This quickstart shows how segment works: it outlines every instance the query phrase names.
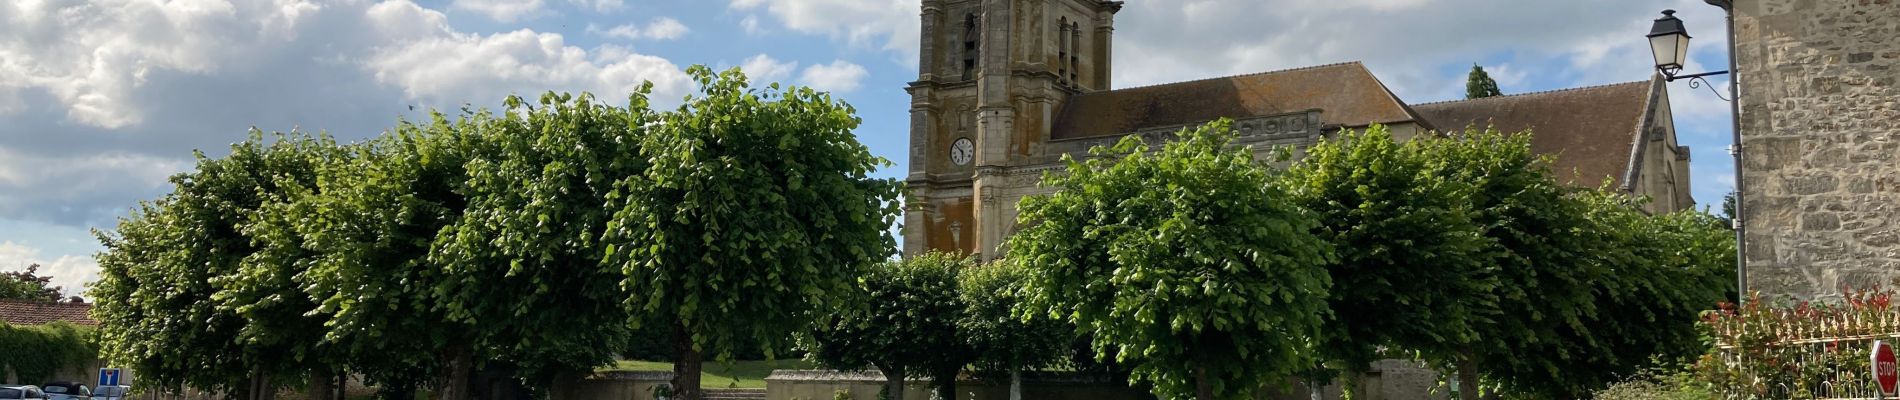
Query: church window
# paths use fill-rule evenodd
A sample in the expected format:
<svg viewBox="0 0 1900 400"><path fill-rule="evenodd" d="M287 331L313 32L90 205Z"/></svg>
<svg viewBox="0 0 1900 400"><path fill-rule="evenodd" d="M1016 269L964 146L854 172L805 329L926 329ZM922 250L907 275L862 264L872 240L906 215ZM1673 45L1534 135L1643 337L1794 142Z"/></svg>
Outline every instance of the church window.
<svg viewBox="0 0 1900 400"><path fill-rule="evenodd" d="M965 19L962 61L962 80L968 80L974 79L980 46L980 25L977 14L967 14Z"/></svg>
<svg viewBox="0 0 1900 400"><path fill-rule="evenodd" d="M1078 81L1079 59L1079 50L1072 49L1069 53L1069 57L1068 62L1069 66L1068 71L1068 79L1072 82ZM1080 40L1080 30L1079 23L1071 23L1070 30L1070 43L1073 48L1079 48Z"/></svg>
<svg viewBox="0 0 1900 400"><path fill-rule="evenodd" d="M1058 68L1058 77L1067 76L1069 68L1068 60L1069 60L1069 25L1066 16L1059 19L1059 33L1056 35L1058 39L1058 56L1057 60Z"/></svg>

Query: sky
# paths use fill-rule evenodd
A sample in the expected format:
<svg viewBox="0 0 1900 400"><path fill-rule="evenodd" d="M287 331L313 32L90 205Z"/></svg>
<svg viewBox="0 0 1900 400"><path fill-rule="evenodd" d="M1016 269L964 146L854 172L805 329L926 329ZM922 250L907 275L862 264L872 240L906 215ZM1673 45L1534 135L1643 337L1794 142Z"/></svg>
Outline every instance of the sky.
<svg viewBox="0 0 1900 400"><path fill-rule="evenodd" d="M672 106L695 89L683 70L688 66L743 67L756 82L786 82L829 91L856 107L864 121L856 137L897 166L906 165L909 100L903 86L917 77L919 0L10 0L0 3L0 272L37 264L71 295L97 277L95 229L109 231L141 201L155 199L170 191L169 176L194 166L194 151L219 157L252 129L322 131L348 142L373 137L403 118L415 119L431 108L498 107L505 95L585 91L621 104L628 91L650 80L662 106ZM1695 38L1687 73L1726 68L1727 58L1722 10L1695 0L1130 0L1116 18L1113 86L1128 87L1360 60L1409 104L1459 99L1469 67L1482 64L1507 94L1646 80L1654 70L1644 34L1662 9L1677 9ZM1680 142L1693 148L1692 194L1703 205L1717 203L1733 186L1728 105L1708 90L1679 81L1669 86ZM898 178L901 166L880 172Z"/></svg>

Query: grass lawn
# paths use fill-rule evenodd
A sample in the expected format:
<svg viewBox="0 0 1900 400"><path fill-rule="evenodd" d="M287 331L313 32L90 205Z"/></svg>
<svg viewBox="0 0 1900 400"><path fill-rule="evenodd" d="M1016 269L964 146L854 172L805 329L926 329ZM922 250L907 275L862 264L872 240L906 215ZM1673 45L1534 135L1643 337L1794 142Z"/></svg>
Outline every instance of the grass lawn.
<svg viewBox="0 0 1900 400"><path fill-rule="evenodd" d="M765 388L765 379L774 369L810 369L815 368L811 363L801 360L777 360L775 361L734 361L729 364L714 361L702 363L701 386L707 388ZM599 371L673 371L673 364L669 362L637 361L618 361L616 365L600 368Z"/></svg>

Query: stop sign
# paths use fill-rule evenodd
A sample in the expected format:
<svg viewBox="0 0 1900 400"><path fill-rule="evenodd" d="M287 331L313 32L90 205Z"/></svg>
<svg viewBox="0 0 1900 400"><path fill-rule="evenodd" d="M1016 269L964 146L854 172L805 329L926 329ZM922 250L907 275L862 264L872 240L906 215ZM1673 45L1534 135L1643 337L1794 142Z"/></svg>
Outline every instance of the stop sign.
<svg viewBox="0 0 1900 400"><path fill-rule="evenodd" d="M1896 371L1896 359L1894 351L1890 345L1882 341L1875 341L1871 352L1870 361L1871 368L1879 389L1884 396L1895 396L1896 386L1900 386L1900 371Z"/></svg>

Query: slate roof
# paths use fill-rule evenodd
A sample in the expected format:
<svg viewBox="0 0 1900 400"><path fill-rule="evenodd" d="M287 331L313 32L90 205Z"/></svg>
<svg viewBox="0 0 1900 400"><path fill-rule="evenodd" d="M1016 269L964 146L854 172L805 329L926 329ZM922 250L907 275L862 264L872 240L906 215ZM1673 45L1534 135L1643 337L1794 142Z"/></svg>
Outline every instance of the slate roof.
<svg viewBox="0 0 1900 400"><path fill-rule="evenodd" d="M38 325L50 323L56 321L66 321L75 325L92 326L99 324L88 315L93 305L85 303L53 303L16 300L0 300L0 320L10 325Z"/></svg>
<svg viewBox="0 0 1900 400"><path fill-rule="evenodd" d="M1126 134L1145 128L1201 123L1221 118L1239 118L1279 115L1317 109L1322 110L1321 119L1330 124L1352 127L1381 123L1407 122L1417 120L1412 112L1360 63L1350 62L1288 70L1080 94L1072 97L1061 106L1053 123L1051 137L1058 140Z"/></svg>
<svg viewBox="0 0 1900 400"><path fill-rule="evenodd" d="M1482 127L1493 126L1503 132L1533 131L1532 148L1537 153L1556 156L1552 171L1573 186L1597 188L1608 176L1614 182L1622 183L1629 172L1633 150L1651 101L1651 80L1626 83L1458 101L1424 104L1411 106L1427 124L1442 131L1456 131L1468 126Z"/></svg>

